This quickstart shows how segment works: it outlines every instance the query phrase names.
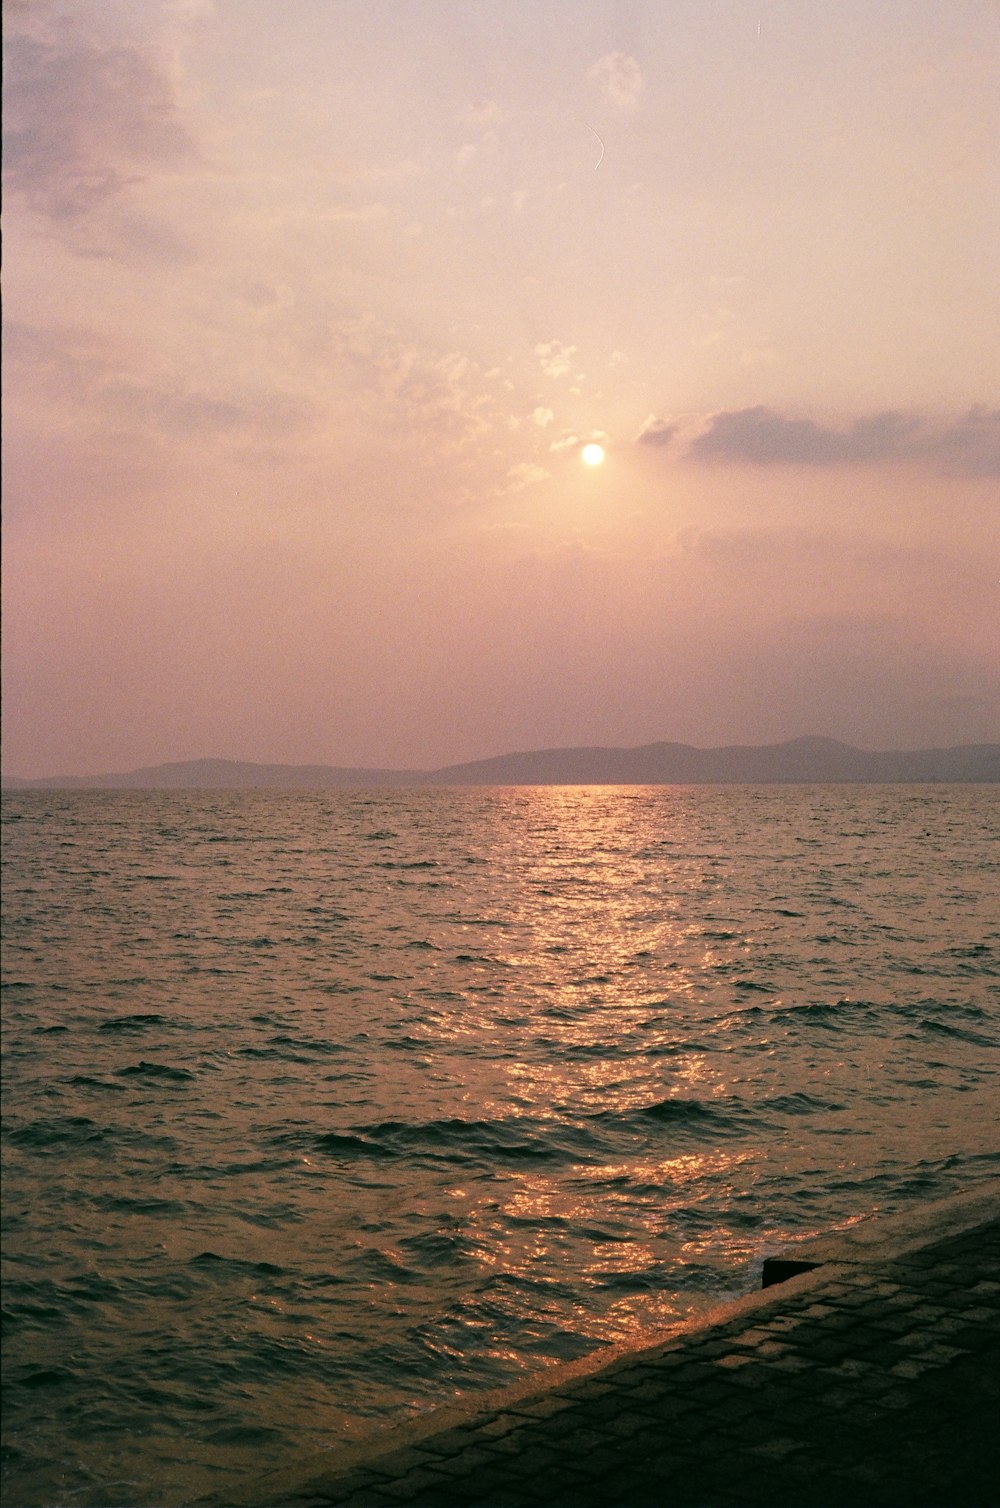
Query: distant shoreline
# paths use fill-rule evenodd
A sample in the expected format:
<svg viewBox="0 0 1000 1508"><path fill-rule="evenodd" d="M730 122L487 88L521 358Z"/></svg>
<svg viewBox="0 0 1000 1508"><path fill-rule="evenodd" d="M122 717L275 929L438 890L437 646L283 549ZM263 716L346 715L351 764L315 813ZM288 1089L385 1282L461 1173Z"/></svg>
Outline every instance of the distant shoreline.
<svg viewBox="0 0 1000 1508"><path fill-rule="evenodd" d="M217 759L175 762L102 775L31 778L3 777L3 790L303 790L470 786L811 784L1000 783L1000 744L988 743L903 751L870 752L828 738L806 737L771 745L737 745L706 748L663 742L634 747L573 747L514 753L428 770L277 764Z"/></svg>

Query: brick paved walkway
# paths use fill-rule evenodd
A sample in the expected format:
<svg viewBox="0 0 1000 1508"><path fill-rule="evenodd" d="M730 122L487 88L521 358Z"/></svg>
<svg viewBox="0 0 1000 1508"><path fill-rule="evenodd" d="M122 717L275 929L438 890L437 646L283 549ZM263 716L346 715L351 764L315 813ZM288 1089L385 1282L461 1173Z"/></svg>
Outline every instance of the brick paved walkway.
<svg viewBox="0 0 1000 1508"><path fill-rule="evenodd" d="M880 1508L880 1504L935 1508L996 1508L1000 1500L1000 1209L986 1222L893 1256L874 1248L860 1259L834 1260L737 1305L717 1323L673 1337L652 1350L626 1355L603 1369L432 1432L386 1435L380 1449L352 1469L274 1500L290 1508L520 1508L631 1508L766 1505L770 1508Z"/></svg>

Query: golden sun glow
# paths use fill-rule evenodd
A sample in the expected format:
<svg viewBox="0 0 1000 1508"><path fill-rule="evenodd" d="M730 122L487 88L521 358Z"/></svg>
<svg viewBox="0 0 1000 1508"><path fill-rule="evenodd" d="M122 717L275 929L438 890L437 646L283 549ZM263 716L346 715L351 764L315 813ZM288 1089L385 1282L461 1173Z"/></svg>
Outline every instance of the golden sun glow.
<svg viewBox="0 0 1000 1508"><path fill-rule="evenodd" d="M605 450L601 445L595 442L591 442L583 446L581 453L581 457L584 463L592 468L598 466L605 460Z"/></svg>

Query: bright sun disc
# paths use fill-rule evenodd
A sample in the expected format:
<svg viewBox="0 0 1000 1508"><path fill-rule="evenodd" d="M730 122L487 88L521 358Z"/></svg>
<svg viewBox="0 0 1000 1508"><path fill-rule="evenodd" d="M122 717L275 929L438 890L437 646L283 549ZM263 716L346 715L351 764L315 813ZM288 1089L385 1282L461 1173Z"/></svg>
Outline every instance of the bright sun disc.
<svg viewBox="0 0 1000 1508"><path fill-rule="evenodd" d="M593 467L600 465L605 458L605 452L603 447L595 442L584 445L581 454L583 462L587 465Z"/></svg>

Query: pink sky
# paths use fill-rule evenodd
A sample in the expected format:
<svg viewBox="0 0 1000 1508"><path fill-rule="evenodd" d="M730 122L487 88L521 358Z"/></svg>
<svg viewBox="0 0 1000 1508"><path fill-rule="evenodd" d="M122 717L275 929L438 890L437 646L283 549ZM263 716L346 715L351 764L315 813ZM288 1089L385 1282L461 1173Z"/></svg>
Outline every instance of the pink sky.
<svg viewBox="0 0 1000 1508"><path fill-rule="evenodd" d="M4 754L8 774L90 773L188 757L425 766L558 743L763 742L818 732L877 749L1000 739L1000 321L998 317L1000 8L986 0L406 0L6 0ZM599 437L604 465L584 467L579 446Z"/></svg>

